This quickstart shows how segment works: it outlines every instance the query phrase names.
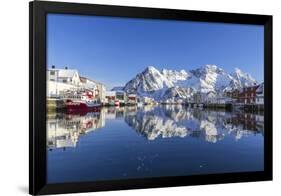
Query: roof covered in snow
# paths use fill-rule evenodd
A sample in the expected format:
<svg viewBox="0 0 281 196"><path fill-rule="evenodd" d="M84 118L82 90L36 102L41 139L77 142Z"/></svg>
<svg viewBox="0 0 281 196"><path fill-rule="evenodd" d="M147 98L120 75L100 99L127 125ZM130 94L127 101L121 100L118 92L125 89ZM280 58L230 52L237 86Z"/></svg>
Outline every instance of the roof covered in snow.
<svg viewBox="0 0 281 196"><path fill-rule="evenodd" d="M51 69L48 71L57 71L58 73L58 77L68 78L72 78L76 73L79 77L79 74L77 70L75 69Z"/></svg>
<svg viewBox="0 0 281 196"><path fill-rule="evenodd" d="M79 75L77 70L73 69L60 69L58 73L59 78L60 77L64 77L71 78L76 74Z"/></svg>

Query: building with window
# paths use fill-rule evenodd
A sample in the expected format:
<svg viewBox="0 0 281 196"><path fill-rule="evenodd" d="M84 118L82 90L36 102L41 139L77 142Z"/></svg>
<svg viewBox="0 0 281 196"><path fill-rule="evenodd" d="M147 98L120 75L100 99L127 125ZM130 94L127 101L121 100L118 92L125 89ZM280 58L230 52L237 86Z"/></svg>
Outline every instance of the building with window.
<svg viewBox="0 0 281 196"><path fill-rule="evenodd" d="M231 98L231 102L233 103L246 104L255 104L257 100L256 101L257 95L257 89L258 89L260 85L256 85L254 86L244 87L240 89L236 89L229 91L225 92L224 95L225 96Z"/></svg>
<svg viewBox="0 0 281 196"><path fill-rule="evenodd" d="M95 98L98 99L99 102L104 103L105 101L106 90L104 85L101 83L85 77L80 76L80 85L83 89L84 88L88 89L92 91Z"/></svg>
<svg viewBox="0 0 281 196"><path fill-rule="evenodd" d="M240 89L238 97L238 101L239 103L248 104L254 104L256 101L256 91L259 86L260 85L256 85L256 86L245 87L241 89Z"/></svg>
<svg viewBox="0 0 281 196"><path fill-rule="evenodd" d="M47 96L52 98L58 97L62 95L66 92L71 92L75 94L79 91L83 91L85 90L92 91L93 94L96 99L102 103L106 102L105 101L105 90L106 92L105 86L101 83L85 77L80 76L78 71L75 69L68 69L66 66L65 69L59 69L54 67L56 66L52 66L52 68L48 70L47 71Z"/></svg>
<svg viewBox="0 0 281 196"><path fill-rule="evenodd" d="M116 91L106 91L105 96L106 101L105 102L106 105L115 105L116 95Z"/></svg>
<svg viewBox="0 0 281 196"><path fill-rule="evenodd" d="M137 95L135 94L128 94L128 99L127 104L132 105L136 105L137 103Z"/></svg>
<svg viewBox="0 0 281 196"><path fill-rule="evenodd" d="M60 82L75 85L79 85L80 83L80 79L78 71L74 69L68 69L67 67L64 69L58 69L53 67L47 71L47 77L49 81Z"/></svg>
<svg viewBox="0 0 281 196"><path fill-rule="evenodd" d="M231 98L232 99L232 103L238 102L239 98L239 92L241 92L237 89L232 89L234 90L226 91L224 95L227 97Z"/></svg>

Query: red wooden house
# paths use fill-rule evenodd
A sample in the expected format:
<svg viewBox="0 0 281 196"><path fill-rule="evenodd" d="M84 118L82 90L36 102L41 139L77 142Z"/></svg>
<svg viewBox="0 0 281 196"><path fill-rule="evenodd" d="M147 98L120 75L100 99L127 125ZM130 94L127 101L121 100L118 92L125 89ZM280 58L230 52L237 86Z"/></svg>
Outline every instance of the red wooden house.
<svg viewBox="0 0 281 196"><path fill-rule="evenodd" d="M245 87L241 89L240 90L238 96L238 103L249 104L254 104L256 99L256 91L259 86L260 85L255 85L257 86Z"/></svg>

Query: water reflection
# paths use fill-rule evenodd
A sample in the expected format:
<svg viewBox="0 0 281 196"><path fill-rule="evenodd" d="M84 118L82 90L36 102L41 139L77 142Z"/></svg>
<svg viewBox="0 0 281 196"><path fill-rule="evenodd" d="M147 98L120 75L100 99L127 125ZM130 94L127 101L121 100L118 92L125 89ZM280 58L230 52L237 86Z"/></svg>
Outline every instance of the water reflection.
<svg viewBox="0 0 281 196"><path fill-rule="evenodd" d="M108 123L112 120L121 120L123 121L140 135L145 137L148 140L155 140L161 138L175 138L194 137L208 142L215 143L222 140L227 136L233 137L236 141L243 137L260 133L263 134L264 128L264 120L263 115L259 114L235 113L231 113L223 111L214 111L208 110L192 109L179 105L167 105L165 106L145 106L141 108L133 107L124 107L116 108L112 107L104 108L98 113L88 113L74 114L56 113L48 115L47 126L48 133L47 142L47 146L50 150L58 148L76 147L80 136L95 131L106 131L106 128L102 129Z"/></svg>
<svg viewBox="0 0 281 196"><path fill-rule="evenodd" d="M47 126L47 147L50 149L57 148L76 147L78 140L80 135L83 135L96 130L100 128L105 126L104 116L105 114L103 111L98 113L90 113L72 114L56 113L48 115Z"/></svg>
<svg viewBox="0 0 281 196"><path fill-rule="evenodd" d="M131 127L139 133L145 136L149 140L154 140L159 137L165 138L178 137L184 137L188 135L189 131L184 125L181 125L177 122L185 117L187 113L181 112L184 110L181 110L170 112L170 110L164 109L161 107L157 107L155 108L147 108L141 109L134 113L125 116L125 122Z"/></svg>

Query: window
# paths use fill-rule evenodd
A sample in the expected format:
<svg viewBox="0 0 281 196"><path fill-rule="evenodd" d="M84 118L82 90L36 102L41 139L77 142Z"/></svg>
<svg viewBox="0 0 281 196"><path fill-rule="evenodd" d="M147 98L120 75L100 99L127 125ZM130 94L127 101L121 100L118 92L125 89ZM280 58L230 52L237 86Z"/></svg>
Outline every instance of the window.
<svg viewBox="0 0 281 196"><path fill-rule="evenodd" d="M50 75L55 75L55 71L50 71Z"/></svg>

